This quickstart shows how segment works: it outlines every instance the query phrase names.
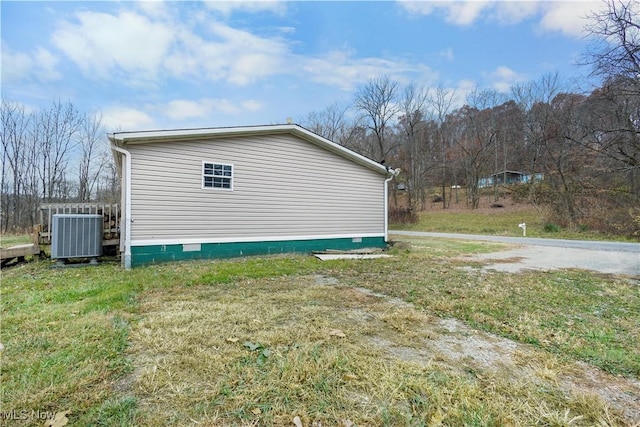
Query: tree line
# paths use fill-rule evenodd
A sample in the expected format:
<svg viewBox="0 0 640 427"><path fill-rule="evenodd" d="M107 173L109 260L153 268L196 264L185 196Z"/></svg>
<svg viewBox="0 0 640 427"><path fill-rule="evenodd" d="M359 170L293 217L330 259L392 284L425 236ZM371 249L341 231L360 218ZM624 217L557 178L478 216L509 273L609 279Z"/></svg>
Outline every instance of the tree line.
<svg viewBox="0 0 640 427"><path fill-rule="evenodd" d="M602 85L590 91L582 91L556 73L513 86L508 94L489 89L476 88L460 100L457 92L439 87L422 87L414 83L403 85L389 76L374 77L359 88L349 105L332 104L322 111L309 113L301 122L310 130L368 157L402 169L400 177L411 208L415 210L425 209L435 197L426 190L438 187L437 201L446 209L453 197L458 197L457 186L465 188L466 201L470 208L478 208L481 179L507 170L520 171L532 177L542 177L516 189L518 196L540 206L548 207L548 221L567 227L587 227L615 234L640 235L640 33L639 6L632 1L608 0L601 11L593 14L588 30L592 42L581 63L589 68L592 77L599 77ZM493 179L493 197L498 200L501 190Z"/></svg>
<svg viewBox="0 0 640 427"><path fill-rule="evenodd" d="M595 90L579 91L555 73L513 86L508 94L489 89L478 88L464 97L442 87L423 87L414 83L404 85L388 76L372 78L360 87L349 105L333 104L321 111L310 113L300 122L312 131L368 157L403 170L399 178L405 186L409 205L414 210L426 209L434 199L427 189L438 187L438 202L445 209L454 197L459 201L458 186L466 188L464 201L472 208L478 207L481 192L480 179L507 170L521 171L532 176L541 173L545 180L518 187L518 195L539 206L549 206L549 220L563 226L585 226L619 234L640 234L640 24L638 3L631 0L605 0L601 11L593 14L587 28L592 42L582 61L602 83ZM22 104L3 99L0 109L2 158L0 186L0 232L18 231L37 223L37 209L42 202L118 202L120 191L116 168L106 142L106 134L100 113L82 113L69 102L54 101L49 107L27 112ZM497 201L501 192L494 180L493 195Z"/></svg>
<svg viewBox="0 0 640 427"><path fill-rule="evenodd" d="M38 222L37 213L39 206L44 203L88 202L98 200L105 202L119 202L119 182L116 169L106 142L106 134L100 113L82 113L70 102L55 101L47 108L27 112L23 104L3 99L0 108L2 163L0 182L1 197L0 204L0 231L13 232L24 230Z"/></svg>

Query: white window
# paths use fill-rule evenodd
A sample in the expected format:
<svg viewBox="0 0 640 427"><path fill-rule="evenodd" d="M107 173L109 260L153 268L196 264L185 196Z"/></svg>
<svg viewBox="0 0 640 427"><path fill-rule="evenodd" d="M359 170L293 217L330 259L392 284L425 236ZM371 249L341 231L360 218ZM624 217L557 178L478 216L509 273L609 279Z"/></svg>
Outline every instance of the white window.
<svg viewBox="0 0 640 427"><path fill-rule="evenodd" d="M205 161L203 164L203 188L211 188L233 190L233 165L210 162Z"/></svg>

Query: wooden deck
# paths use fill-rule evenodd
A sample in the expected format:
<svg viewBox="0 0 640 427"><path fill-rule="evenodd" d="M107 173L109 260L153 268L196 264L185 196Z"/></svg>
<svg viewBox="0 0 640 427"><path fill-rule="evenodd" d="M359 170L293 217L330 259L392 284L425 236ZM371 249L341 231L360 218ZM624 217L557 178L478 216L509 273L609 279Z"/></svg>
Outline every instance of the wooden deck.
<svg viewBox="0 0 640 427"><path fill-rule="evenodd" d="M40 249L38 244L32 243L26 244L18 245L6 248L0 248L0 267L5 267L12 264L21 262L25 261L25 256L40 255Z"/></svg>
<svg viewBox="0 0 640 427"><path fill-rule="evenodd" d="M51 245L51 235L53 214L92 214L103 215L103 237L102 244L106 251L117 253L117 247L120 243L120 229L121 211L118 204L95 203L68 203L66 204L42 204L39 211L40 224L36 226L31 234L32 238L32 243L17 245L0 249L0 266L5 267L25 261L25 257L43 254L42 246Z"/></svg>
<svg viewBox="0 0 640 427"><path fill-rule="evenodd" d="M38 242L41 245L50 245L51 241L52 219L54 214L95 214L103 216L103 246L119 246L121 210L118 204L95 203L63 203L61 204L45 204L41 205L39 213L40 223L42 228L39 233Z"/></svg>
<svg viewBox="0 0 640 427"><path fill-rule="evenodd" d="M41 255L41 250L38 241L38 237L40 229L40 226L35 226L30 234L32 242L24 244L16 245L4 248L5 247L0 247L0 268L2 268L20 263L25 261L27 256Z"/></svg>

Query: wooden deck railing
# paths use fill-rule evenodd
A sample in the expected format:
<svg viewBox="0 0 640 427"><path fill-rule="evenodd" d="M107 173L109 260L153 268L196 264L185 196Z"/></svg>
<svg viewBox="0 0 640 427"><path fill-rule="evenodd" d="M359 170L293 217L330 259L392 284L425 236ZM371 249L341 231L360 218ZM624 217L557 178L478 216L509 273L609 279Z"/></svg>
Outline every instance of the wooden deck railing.
<svg viewBox="0 0 640 427"><path fill-rule="evenodd" d="M119 245L120 227L121 211L118 204L96 203L67 203L55 204L44 204L40 206L39 215L40 223L42 226L39 236L39 243L45 245L51 245L51 227L53 214L95 214L103 216L103 246Z"/></svg>

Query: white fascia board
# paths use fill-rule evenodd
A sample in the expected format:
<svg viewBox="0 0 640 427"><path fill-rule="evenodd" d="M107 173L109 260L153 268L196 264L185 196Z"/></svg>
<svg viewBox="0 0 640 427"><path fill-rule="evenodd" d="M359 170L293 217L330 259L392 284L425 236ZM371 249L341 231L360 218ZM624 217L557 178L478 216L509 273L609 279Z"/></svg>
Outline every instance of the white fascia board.
<svg viewBox="0 0 640 427"><path fill-rule="evenodd" d="M388 175L387 168L380 164L370 159L316 134L296 124L249 126L235 127L185 129L129 132L118 132L107 135L113 144L139 144L169 141L182 141L207 137L214 138L249 135L289 133L328 150L368 168L384 175Z"/></svg>
<svg viewBox="0 0 640 427"><path fill-rule="evenodd" d="M167 239L143 239L131 241L131 246L173 245L178 244L205 244L228 243L272 242L285 241L308 240L339 239L345 239L377 237L384 237L384 233L361 233L359 234L320 235L292 236L266 236L244 237L210 238L189 238Z"/></svg>
<svg viewBox="0 0 640 427"><path fill-rule="evenodd" d="M252 126L230 127L208 128L181 129L125 132L117 132L110 135L110 139L129 144L135 144L166 141L177 141L195 139L205 136L216 137L220 137L249 134L255 134L272 132L276 132L289 125L267 125L263 126Z"/></svg>

